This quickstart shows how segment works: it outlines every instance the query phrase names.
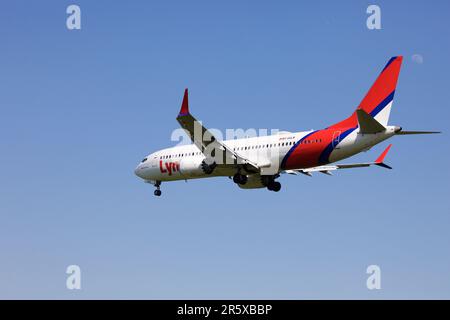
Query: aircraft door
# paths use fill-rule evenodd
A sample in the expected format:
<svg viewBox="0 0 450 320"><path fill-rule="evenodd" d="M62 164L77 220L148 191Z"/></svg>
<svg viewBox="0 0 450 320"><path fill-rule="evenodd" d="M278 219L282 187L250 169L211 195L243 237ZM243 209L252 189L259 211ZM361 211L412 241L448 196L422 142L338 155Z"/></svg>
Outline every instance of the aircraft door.
<svg viewBox="0 0 450 320"><path fill-rule="evenodd" d="M158 156L156 155L154 155L151 160L150 163L151 163L151 167L157 167L158 165Z"/></svg>

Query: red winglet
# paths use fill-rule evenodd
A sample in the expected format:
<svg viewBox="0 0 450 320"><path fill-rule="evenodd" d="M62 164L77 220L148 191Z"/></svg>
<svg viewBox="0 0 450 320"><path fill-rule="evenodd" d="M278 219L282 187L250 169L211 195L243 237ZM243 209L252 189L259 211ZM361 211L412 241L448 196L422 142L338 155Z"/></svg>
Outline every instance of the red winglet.
<svg viewBox="0 0 450 320"><path fill-rule="evenodd" d="M180 116L189 114L188 96L188 89L186 88L185 90L183 99L179 115Z"/></svg>
<svg viewBox="0 0 450 320"><path fill-rule="evenodd" d="M391 143L383 152L375 161L376 165L377 164L383 163L384 159L392 145Z"/></svg>

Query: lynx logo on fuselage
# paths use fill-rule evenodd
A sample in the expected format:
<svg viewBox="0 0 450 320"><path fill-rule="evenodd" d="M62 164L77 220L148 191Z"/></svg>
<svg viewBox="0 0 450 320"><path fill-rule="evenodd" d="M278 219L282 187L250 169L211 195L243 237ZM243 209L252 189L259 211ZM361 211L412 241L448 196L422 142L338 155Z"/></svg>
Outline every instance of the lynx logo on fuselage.
<svg viewBox="0 0 450 320"><path fill-rule="evenodd" d="M177 162L167 162L163 164L163 162L164 161L160 160L160 169L161 173L168 173L169 177L171 174L180 170L180 164Z"/></svg>

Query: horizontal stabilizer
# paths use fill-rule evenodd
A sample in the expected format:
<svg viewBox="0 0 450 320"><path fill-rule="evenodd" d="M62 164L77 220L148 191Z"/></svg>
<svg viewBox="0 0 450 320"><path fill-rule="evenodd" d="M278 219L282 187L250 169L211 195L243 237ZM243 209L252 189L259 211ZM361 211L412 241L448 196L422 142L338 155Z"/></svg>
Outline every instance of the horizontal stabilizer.
<svg viewBox="0 0 450 320"><path fill-rule="evenodd" d="M360 129L360 133L365 134L374 134L380 132L382 132L386 130L386 128L370 115L365 111L361 109L357 109L359 110L356 110L358 121L358 122Z"/></svg>

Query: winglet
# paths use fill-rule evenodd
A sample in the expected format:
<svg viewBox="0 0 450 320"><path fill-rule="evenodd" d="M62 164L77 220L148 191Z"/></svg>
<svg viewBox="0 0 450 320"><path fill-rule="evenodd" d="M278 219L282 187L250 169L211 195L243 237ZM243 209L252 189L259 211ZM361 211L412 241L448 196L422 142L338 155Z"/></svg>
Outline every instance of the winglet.
<svg viewBox="0 0 450 320"><path fill-rule="evenodd" d="M185 90L183 99L180 111L179 116L181 116L189 114L188 94L188 89L186 88Z"/></svg>
<svg viewBox="0 0 450 320"><path fill-rule="evenodd" d="M374 164L379 166L384 167L388 169L392 169L393 168L389 166L384 163L384 159L386 156L392 145L391 143L383 152L375 161Z"/></svg>

